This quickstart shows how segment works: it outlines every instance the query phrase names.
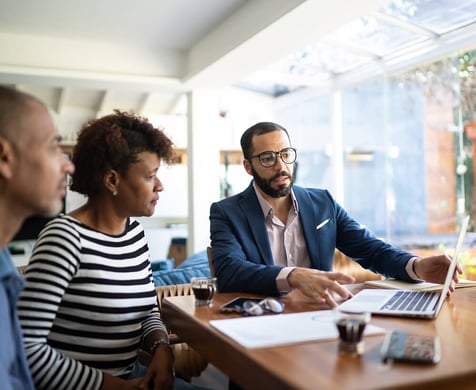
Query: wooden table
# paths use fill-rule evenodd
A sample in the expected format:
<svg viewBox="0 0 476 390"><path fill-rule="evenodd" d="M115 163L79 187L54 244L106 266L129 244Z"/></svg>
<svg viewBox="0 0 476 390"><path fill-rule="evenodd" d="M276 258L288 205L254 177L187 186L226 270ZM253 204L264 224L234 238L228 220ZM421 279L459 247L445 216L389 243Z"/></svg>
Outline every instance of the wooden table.
<svg viewBox="0 0 476 390"><path fill-rule="evenodd" d="M442 355L439 364L429 366L403 363L384 364L380 357L380 350L384 335L366 336L365 341L365 353L361 357L339 354L337 350L338 341L319 341L269 348L246 349L209 325L209 320L237 317L241 315L219 313L219 306L237 296L255 296L247 294L216 294L211 307L195 307L193 295L164 298L162 312L167 326L244 389L389 389L393 388L424 389L476 389L476 287L458 289L445 303L437 319L433 320L419 319L402 319L391 317L372 316L371 323L386 329L405 330L415 335L440 335ZM285 313L319 310L318 306L292 294L282 299L286 304Z"/></svg>

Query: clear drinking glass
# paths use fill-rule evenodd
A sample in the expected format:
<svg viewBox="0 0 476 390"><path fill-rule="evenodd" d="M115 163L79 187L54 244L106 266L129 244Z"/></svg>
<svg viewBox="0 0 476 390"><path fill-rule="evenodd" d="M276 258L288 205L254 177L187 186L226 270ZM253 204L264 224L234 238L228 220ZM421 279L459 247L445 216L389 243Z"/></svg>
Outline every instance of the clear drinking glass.
<svg viewBox="0 0 476 390"><path fill-rule="evenodd" d="M209 305L212 301L214 295L216 291L216 281L217 281L216 277L191 277L191 285L193 292L195 296L195 302L197 306Z"/></svg>

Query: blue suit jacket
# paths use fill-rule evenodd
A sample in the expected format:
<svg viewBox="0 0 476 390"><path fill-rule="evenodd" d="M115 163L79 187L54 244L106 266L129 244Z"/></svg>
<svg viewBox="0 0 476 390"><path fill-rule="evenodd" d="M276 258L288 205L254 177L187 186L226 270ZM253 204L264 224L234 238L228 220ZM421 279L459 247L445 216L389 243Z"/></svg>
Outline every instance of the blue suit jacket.
<svg viewBox="0 0 476 390"><path fill-rule="evenodd" d="M218 289L223 292L239 291L266 294L278 294L276 286L276 278L282 267L274 265L263 214L252 184L246 190L239 194L212 204L210 211L210 225L213 266L218 282ZM302 188L294 185L293 190L299 206L299 216L312 268L327 271L332 271L335 247L365 267L383 275L410 281L405 269L406 264L414 255L393 247L379 239L371 232L352 218L348 214L333 198L327 190ZM323 227L316 228L327 220Z"/></svg>

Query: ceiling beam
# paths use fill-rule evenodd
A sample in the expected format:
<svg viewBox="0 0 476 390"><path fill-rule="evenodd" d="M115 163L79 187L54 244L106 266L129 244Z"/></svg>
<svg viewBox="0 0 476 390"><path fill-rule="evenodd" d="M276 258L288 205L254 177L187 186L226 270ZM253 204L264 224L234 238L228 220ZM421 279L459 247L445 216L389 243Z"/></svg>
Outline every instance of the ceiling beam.
<svg viewBox="0 0 476 390"><path fill-rule="evenodd" d="M398 27L410 32L415 33L422 36L426 38L431 37L429 38L434 38L439 37L437 33L420 25L417 25L413 23L399 19L381 12L376 11L373 14L376 18L387 23Z"/></svg>
<svg viewBox="0 0 476 390"><path fill-rule="evenodd" d="M58 69L47 69L39 67L14 66L0 65L0 71L2 83L49 85L60 85L73 88L98 89L118 89L135 91L180 92L185 89L179 78L165 77L157 77L112 73L77 71Z"/></svg>
<svg viewBox="0 0 476 390"><path fill-rule="evenodd" d="M335 0L331 3L321 0L276 0L272 1L256 0L250 1L199 42L190 50L188 60L188 73L184 79L185 85L190 88L231 85L255 72L319 39L339 27L359 17L371 13L387 2L383 0L363 0L356 2L350 2L346 0Z"/></svg>

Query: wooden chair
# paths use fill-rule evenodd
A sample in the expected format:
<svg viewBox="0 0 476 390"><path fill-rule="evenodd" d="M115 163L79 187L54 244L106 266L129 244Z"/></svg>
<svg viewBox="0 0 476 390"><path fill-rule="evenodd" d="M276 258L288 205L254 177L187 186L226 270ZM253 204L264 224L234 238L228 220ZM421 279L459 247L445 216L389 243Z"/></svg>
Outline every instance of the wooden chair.
<svg viewBox="0 0 476 390"><path fill-rule="evenodd" d="M356 283L363 282L367 280L381 280L385 278L378 274L364 268L350 258L343 254L343 253L336 249L334 256L334 272L343 272L351 275L356 278ZM212 247L208 245L207 249L207 253L210 270L211 275L214 276L214 271L212 261Z"/></svg>
<svg viewBox="0 0 476 390"><path fill-rule="evenodd" d="M174 355L175 361L174 365L176 376L190 382L191 378L195 376L200 376L207 366L209 362L191 348L169 329L170 332L169 337L172 350ZM156 288L159 310L162 306L162 301L164 297L194 295L190 284L176 284L174 285L157 286Z"/></svg>
<svg viewBox="0 0 476 390"><path fill-rule="evenodd" d="M214 274L214 270L212 262L212 248L213 247L209 246L207 248L207 254L208 260L210 271L211 276L215 276Z"/></svg>
<svg viewBox="0 0 476 390"><path fill-rule="evenodd" d="M383 276L366 269L362 267L356 262L336 249L334 256L334 272L342 272L354 276L356 280L355 283L358 283L370 280L381 280L385 278Z"/></svg>

